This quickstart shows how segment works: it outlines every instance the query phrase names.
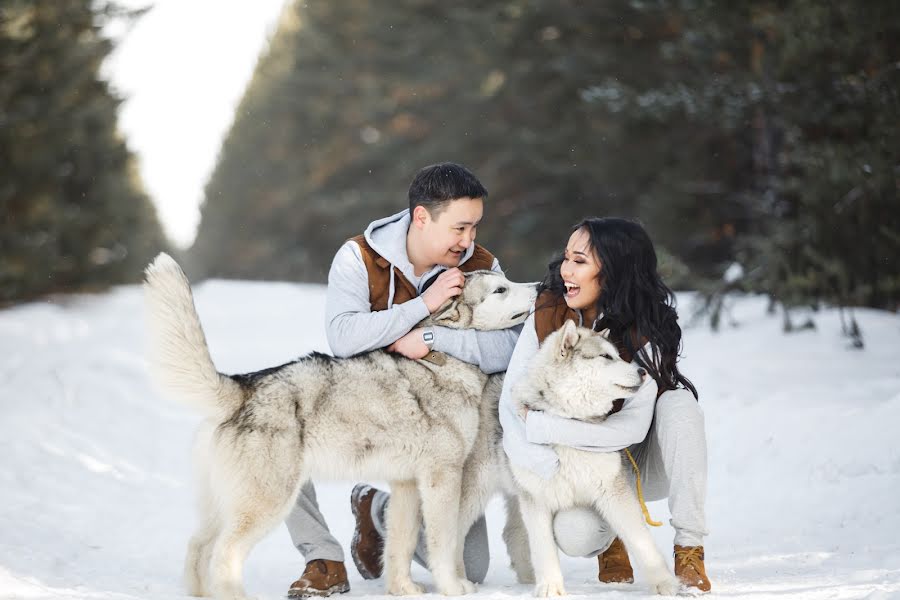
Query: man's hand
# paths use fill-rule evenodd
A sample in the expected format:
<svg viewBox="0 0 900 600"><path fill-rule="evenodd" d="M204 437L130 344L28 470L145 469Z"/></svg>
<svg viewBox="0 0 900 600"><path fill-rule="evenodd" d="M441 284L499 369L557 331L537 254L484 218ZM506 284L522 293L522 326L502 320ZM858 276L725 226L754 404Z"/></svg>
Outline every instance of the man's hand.
<svg viewBox="0 0 900 600"><path fill-rule="evenodd" d="M439 275L436 279L421 296L431 314L438 310L447 300L460 294L464 285L465 278L462 272L457 268L453 268L445 271Z"/></svg>
<svg viewBox="0 0 900 600"><path fill-rule="evenodd" d="M397 340L386 348L387 351L400 354L411 359L420 359L426 356L430 351L423 339L423 328L416 328ZM437 281L432 286L437 285Z"/></svg>

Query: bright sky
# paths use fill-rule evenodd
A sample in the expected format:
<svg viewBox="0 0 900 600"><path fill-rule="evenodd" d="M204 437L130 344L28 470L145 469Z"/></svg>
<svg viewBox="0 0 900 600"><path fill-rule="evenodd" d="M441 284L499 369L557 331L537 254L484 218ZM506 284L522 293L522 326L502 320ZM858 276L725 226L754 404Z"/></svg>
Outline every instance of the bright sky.
<svg viewBox="0 0 900 600"><path fill-rule="evenodd" d="M138 156L144 184L157 206L160 219L173 242L182 247L190 246L195 236L204 186L214 166L222 138L232 123L234 108L240 100L260 54L272 35L285 0L143 0L126 0L121 5L139 7L152 3L153 7L121 40L120 44L105 66L105 72L119 94L127 99L119 113L119 125L132 149Z"/></svg>

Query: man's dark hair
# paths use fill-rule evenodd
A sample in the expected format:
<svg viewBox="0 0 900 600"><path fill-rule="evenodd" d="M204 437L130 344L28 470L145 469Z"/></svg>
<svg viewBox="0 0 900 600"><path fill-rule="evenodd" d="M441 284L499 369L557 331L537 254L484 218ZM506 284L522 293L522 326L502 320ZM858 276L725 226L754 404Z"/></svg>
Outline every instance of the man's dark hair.
<svg viewBox="0 0 900 600"><path fill-rule="evenodd" d="M410 185L408 194L410 215L418 205L425 206L432 218L436 218L440 213L451 201L462 198L484 199L488 196L488 192L474 174L465 167L456 163L444 162L422 168L415 176Z"/></svg>

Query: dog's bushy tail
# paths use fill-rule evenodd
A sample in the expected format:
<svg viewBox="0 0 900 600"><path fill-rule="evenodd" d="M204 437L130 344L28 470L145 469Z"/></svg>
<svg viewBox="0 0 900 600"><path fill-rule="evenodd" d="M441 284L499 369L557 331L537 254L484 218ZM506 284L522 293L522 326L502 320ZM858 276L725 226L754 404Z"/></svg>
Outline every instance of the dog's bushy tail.
<svg viewBox="0 0 900 600"><path fill-rule="evenodd" d="M154 377L167 392L211 418L223 421L230 417L240 405L243 395L237 383L229 377L218 373L213 363L194 303L189 281L177 262L165 253L161 253L145 270L145 296L148 312L151 366Z"/></svg>

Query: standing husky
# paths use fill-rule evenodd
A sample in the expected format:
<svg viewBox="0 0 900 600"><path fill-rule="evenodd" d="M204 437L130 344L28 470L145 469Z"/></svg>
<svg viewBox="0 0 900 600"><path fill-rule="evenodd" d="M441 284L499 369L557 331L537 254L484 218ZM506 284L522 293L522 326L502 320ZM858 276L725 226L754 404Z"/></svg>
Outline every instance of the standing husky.
<svg viewBox="0 0 900 600"><path fill-rule="evenodd" d="M505 497L507 517L503 537L518 583L531 583L535 581L528 546L528 536L519 508L518 493L502 443L502 432L498 415L498 405L505 376L501 373L488 376L481 401L477 435L462 470L456 565L458 577L464 578L463 545L467 532L484 513L488 503L497 493ZM389 581L403 582L402 593L414 595L423 593L424 588L410 578L410 568L419 528L418 495L413 486L393 487L391 499L387 506L387 523L384 552L385 572Z"/></svg>
<svg viewBox="0 0 900 600"><path fill-rule="evenodd" d="M670 596L677 592L678 586L644 524L640 507L625 471L620 453L591 452L554 444L559 460L559 469L551 479L544 479L527 469L510 464L527 529L532 561L536 575L535 596L545 597L565 594L552 524L553 516L559 510L582 506L592 507L599 512L645 569L652 591ZM530 363L528 372L513 390L513 400L523 414L527 410L543 410L563 417L587 421L603 421L612 409L614 399L633 395L641 386L646 374L643 369L620 358L615 346L607 338L608 331L598 334L567 321L564 327L548 336Z"/></svg>
<svg viewBox="0 0 900 600"><path fill-rule="evenodd" d="M463 465L477 437L483 391L489 378L477 368L448 356L443 364L409 360L379 350L342 360L317 353L284 365L249 374L229 376L215 371L186 276L174 260L162 253L146 270L146 295L149 309L152 361L156 376L168 391L207 415L196 444L201 525L189 543L184 571L191 594L234 600L246 598L242 583L242 565L249 550L283 519L293 505L301 485L310 478L390 480L393 488L414 488L420 496L430 565L438 591L449 596L473 591L474 586L458 574L457 559L459 499ZM477 271L468 274L462 293L429 318L433 324L455 328L504 329L523 322L537 295L534 284L513 284L497 272ZM412 593L413 582L388 578L388 593Z"/></svg>

